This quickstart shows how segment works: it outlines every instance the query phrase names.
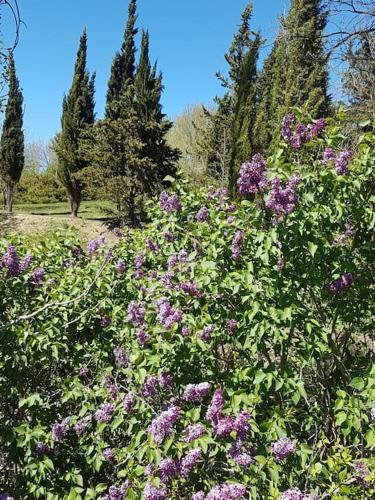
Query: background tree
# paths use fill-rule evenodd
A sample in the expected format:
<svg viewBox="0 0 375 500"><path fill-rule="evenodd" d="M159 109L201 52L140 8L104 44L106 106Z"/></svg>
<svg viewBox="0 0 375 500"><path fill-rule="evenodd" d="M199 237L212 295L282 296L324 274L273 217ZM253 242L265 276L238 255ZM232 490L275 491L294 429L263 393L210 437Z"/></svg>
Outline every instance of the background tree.
<svg viewBox="0 0 375 500"><path fill-rule="evenodd" d="M124 111L121 107L122 100L121 99L122 94L127 91L132 91L132 87L134 83L136 65L135 58L136 49L135 40L138 30L135 26L137 19L137 4L136 0L131 0L128 9L128 18L121 50L115 56L113 60L108 84L106 108L105 116L109 119L117 119Z"/></svg>
<svg viewBox="0 0 375 500"><path fill-rule="evenodd" d="M375 33L370 34L362 34L359 44L351 43L346 58L349 66L344 76L344 89L350 101L350 114L353 120L358 123L360 120L371 119L375 122Z"/></svg>
<svg viewBox="0 0 375 500"><path fill-rule="evenodd" d="M179 157L179 151L169 145L166 137L173 124L168 120L162 111L162 107L160 101L163 88L162 83L162 73L157 74L157 68L155 63L151 68L149 56L149 35L147 31L142 36L140 57L135 78L135 110L138 120L139 136L143 146L141 152L141 156L150 160L154 166L152 171L148 171L147 178L144 179L144 186L147 193L152 194L163 183L163 179L168 175L175 175L175 163Z"/></svg>
<svg viewBox="0 0 375 500"><path fill-rule="evenodd" d="M207 131L211 125L211 119L200 104L190 106L174 120L172 128L168 131L167 138L168 142L172 148L175 148L181 151L181 156L179 160L178 166L181 171L183 176L194 184L203 184L208 174L207 169L208 160L207 147L203 139L209 135ZM214 114L214 110L208 110L209 113Z"/></svg>
<svg viewBox="0 0 375 500"><path fill-rule="evenodd" d="M14 187L19 180L21 176L24 165L24 144L23 121L23 98L16 72L14 60L12 52L9 57L8 69L9 73L8 79L9 83L8 98L3 125L0 147L0 175L4 188L4 202L5 208L8 212L12 212L13 206L13 201Z"/></svg>
<svg viewBox="0 0 375 500"><path fill-rule="evenodd" d="M242 14L242 20L238 30L228 51L225 55L225 59L229 66L227 78L219 73L217 75L226 91L223 97L216 97L217 111L212 117L212 126L210 130L211 139L207 142L210 144L209 165L210 172L224 184L230 184L234 177L234 168L236 163L251 153L253 121L255 117L254 111L256 102L256 83L257 73L256 64L258 57L259 47L261 42L259 34L251 31L250 24L253 8L252 4L248 4ZM245 108L250 112L247 117Z"/></svg>
<svg viewBox="0 0 375 500"><path fill-rule="evenodd" d="M92 126L95 120L94 84L95 78L95 73L90 77L86 67L87 49L87 34L85 29L80 39L75 68L72 86L68 95L64 97L63 104L63 111L61 121L62 129L60 134L56 137L55 147L58 159L58 171L60 180L66 189L68 196L72 216L77 217L82 195L82 187L80 179L76 174L89 165L86 158L80 154L79 145L83 129Z"/></svg>

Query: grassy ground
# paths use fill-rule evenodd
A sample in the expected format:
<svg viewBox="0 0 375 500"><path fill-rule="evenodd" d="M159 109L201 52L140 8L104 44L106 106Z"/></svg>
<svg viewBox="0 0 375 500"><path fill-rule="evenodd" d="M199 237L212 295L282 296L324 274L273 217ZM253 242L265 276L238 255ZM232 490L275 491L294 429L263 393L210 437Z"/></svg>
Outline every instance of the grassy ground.
<svg viewBox="0 0 375 500"><path fill-rule="evenodd" d="M78 218L71 218L68 203L32 204L19 204L14 207L14 212L10 215L0 211L0 237L5 237L22 234L27 235L37 235L41 236L49 233L77 231L78 238L84 241L103 235L112 238L111 228L112 224L112 219L111 210L113 207L110 202L86 201L81 204Z"/></svg>

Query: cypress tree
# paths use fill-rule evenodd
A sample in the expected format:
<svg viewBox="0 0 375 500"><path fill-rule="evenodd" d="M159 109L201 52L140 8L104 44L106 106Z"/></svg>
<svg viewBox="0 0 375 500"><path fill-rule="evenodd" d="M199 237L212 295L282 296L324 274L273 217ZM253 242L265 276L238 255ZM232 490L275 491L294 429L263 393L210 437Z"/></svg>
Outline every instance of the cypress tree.
<svg viewBox="0 0 375 500"><path fill-rule="evenodd" d="M24 144L23 121L23 97L19 82L16 73L14 58L10 52L8 66L8 75L9 89L0 145L0 177L4 186L4 204L7 211L12 213L13 205L13 197L14 187L20 179L24 165Z"/></svg>
<svg viewBox="0 0 375 500"><path fill-rule="evenodd" d="M62 129L55 142L55 148L58 159L58 171L59 179L66 189L70 205L72 216L76 217L81 202L82 192L82 183L79 178L79 174L88 164L86 158L80 153L80 141L86 128L90 127L94 124L95 118L94 106L95 80L95 73L91 77L87 69L87 34L85 29L80 39L72 85L68 95L63 98L63 109L61 121Z"/></svg>
<svg viewBox="0 0 375 500"><path fill-rule="evenodd" d="M113 119L117 119L124 110L124 103L120 97L127 91L131 91L131 88L134 83L136 63L135 62L135 55L136 49L135 44L135 40L138 30L135 26L137 19L137 4L136 0L130 0L128 11L128 18L121 50L115 56L112 65L108 86L105 118Z"/></svg>
<svg viewBox="0 0 375 500"><path fill-rule="evenodd" d="M232 189L237 164L248 158L252 150L252 132L255 116L257 70L256 65L261 41L259 33L255 33L249 28L253 9L252 4L248 4L242 14L242 19L238 30L228 51L225 55L225 59L229 66L227 79L219 73L217 75L226 91L223 97L214 99L218 106L216 113L210 115L212 119L212 126L208 132L211 136L208 166L209 171Z"/></svg>
<svg viewBox="0 0 375 500"><path fill-rule="evenodd" d="M293 106L304 107L315 118L327 116L329 110L330 100L328 93L328 72L327 63L322 36L327 22L327 15L323 10L321 0L292 0L290 11L284 24L285 34L287 38L287 66L285 86L286 92L284 106L286 112Z"/></svg>
<svg viewBox="0 0 375 500"><path fill-rule="evenodd" d="M147 31L142 33L141 51L134 84L135 90L135 106L139 129L140 138L143 144L141 155L150 159L154 166L153 175L148 172L148 176L144 181L146 192L152 193L167 175L173 175L175 172L175 163L179 156L178 150L172 148L168 145L166 136L173 124L168 120L163 112L160 101L163 88L162 81L162 74L157 72L157 68L156 64L151 66L149 55L149 35Z"/></svg>

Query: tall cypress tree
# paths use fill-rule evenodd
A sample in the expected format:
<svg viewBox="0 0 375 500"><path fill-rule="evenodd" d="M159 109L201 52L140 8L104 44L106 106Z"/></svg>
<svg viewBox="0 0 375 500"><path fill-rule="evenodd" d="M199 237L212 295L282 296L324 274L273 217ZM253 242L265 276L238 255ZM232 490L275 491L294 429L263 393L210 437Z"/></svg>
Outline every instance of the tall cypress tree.
<svg viewBox="0 0 375 500"><path fill-rule="evenodd" d="M328 92L328 72L327 63L322 36L327 22L327 16L322 7L322 0L292 0L290 10L287 17L281 19L281 29L275 41L271 54L265 62L258 82L258 106L255 129L256 145L256 151L273 151L279 143L282 117L293 107L300 107L304 109L315 118L329 115L330 99Z"/></svg>
<svg viewBox="0 0 375 500"><path fill-rule="evenodd" d="M87 161L80 152L80 141L85 130L94 124L95 118L95 114L94 110L95 104L94 100L95 86L95 73L91 77L87 69L87 34L85 29L80 39L72 85L68 95L63 98L63 109L61 121L62 129L55 142L55 147L58 159L58 171L59 179L66 189L70 205L72 216L76 217L81 202L82 192L82 185L78 174L88 165Z"/></svg>
<svg viewBox="0 0 375 500"><path fill-rule="evenodd" d="M24 144L23 121L23 96L16 73L14 58L12 52L9 56L8 73L9 88L8 97L3 125L0 147L0 177L4 186L4 204L7 211L12 213L13 205L13 198L14 186L20 179L24 165Z"/></svg>
<svg viewBox="0 0 375 500"><path fill-rule="evenodd" d="M309 113L315 118L327 116L329 110L330 100L328 94L328 72L327 63L322 36L327 22L327 16L322 7L322 0L292 0L290 11L284 25L287 38L287 66L285 86L286 90L284 107L286 111L293 106L305 106Z"/></svg>
<svg viewBox="0 0 375 500"><path fill-rule="evenodd" d="M218 106L216 114L211 114L212 126L209 130L210 137L210 148L208 166L210 173L232 188L237 163L243 161L252 152L252 137L253 121L255 117L256 91L256 82L257 74L256 63L258 58L259 48L261 42L259 33L255 33L249 28L253 9L252 4L248 4L243 13L241 23L225 58L229 66L227 79L219 73L217 75L226 91L224 97L214 99Z"/></svg>
<svg viewBox="0 0 375 500"><path fill-rule="evenodd" d="M148 172L148 177L145 181L145 187L147 192L152 193L167 175L173 175L175 172L175 163L179 156L178 150L171 148L167 142L166 136L172 125L163 112L160 101L163 88L162 83L162 74L157 72L157 68L156 64L151 66L149 55L149 35L147 31L142 33L141 51L134 84L135 88L135 106L141 140L143 143L142 156L149 158L154 166L153 175Z"/></svg>
<svg viewBox="0 0 375 500"><path fill-rule="evenodd" d="M137 4L136 0L130 0L128 11L128 18L121 50L115 56L112 65L108 86L106 108L106 118L113 119L118 119L124 110L127 100L123 101L122 97L127 91L131 91L131 88L134 83L136 65L135 58L136 49L135 44L135 37L139 30L135 26L137 19Z"/></svg>

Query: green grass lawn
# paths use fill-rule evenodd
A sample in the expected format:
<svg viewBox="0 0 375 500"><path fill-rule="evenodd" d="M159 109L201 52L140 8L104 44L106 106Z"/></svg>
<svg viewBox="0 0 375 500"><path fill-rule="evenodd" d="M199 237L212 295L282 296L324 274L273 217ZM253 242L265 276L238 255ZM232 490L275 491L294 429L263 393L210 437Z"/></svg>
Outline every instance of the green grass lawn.
<svg viewBox="0 0 375 500"><path fill-rule="evenodd" d="M69 207L67 202L62 202L58 203L32 204L16 204L14 207L14 213L25 214L39 215L68 217L70 213ZM79 213L79 217L88 220L104 220L111 219L114 208L113 204L109 201L83 201L80 207Z"/></svg>

